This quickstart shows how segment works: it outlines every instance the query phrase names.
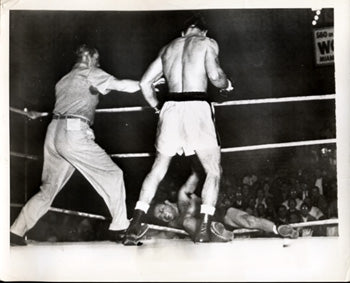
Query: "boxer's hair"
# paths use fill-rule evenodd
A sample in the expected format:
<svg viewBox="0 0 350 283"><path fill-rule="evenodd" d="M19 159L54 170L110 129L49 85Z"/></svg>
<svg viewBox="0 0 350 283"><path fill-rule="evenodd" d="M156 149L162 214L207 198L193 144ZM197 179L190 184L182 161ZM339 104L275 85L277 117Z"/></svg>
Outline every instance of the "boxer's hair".
<svg viewBox="0 0 350 283"><path fill-rule="evenodd" d="M98 53L97 49L87 45L88 44L81 44L77 49L75 53L77 57L77 60L78 62L82 61L83 56L88 55L92 57L94 54Z"/></svg>
<svg viewBox="0 0 350 283"><path fill-rule="evenodd" d="M197 13L196 13L186 20L185 21L183 27L183 31L185 32L189 27L193 25L200 29L202 31L207 31L208 29L207 23L206 22L204 18L201 14Z"/></svg>

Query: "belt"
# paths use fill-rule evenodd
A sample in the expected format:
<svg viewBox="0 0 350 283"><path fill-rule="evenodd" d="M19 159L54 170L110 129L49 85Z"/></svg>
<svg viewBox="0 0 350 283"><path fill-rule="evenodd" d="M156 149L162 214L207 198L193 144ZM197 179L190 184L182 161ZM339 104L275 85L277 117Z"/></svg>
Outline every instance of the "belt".
<svg viewBox="0 0 350 283"><path fill-rule="evenodd" d="M87 119L82 117L78 117L73 115L63 115L53 114L53 119L77 119L82 120L80 121L87 123L90 127L90 121Z"/></svg>

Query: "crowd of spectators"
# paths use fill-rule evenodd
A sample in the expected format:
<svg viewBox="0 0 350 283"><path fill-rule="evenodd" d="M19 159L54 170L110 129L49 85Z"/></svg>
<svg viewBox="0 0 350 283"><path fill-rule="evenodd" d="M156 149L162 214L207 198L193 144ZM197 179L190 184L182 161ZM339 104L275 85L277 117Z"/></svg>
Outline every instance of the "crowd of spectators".
<svg viewBox="0 0 350 283"><path fill-rule="evenodd" d="M307 164L308 168L303 168L296 166L290 166L274 171L262 174L258 172L247 172L241 176L233 175L224 175L217 205L217 215L220 219L229 207L236 207L258 217L262 217L270 220L278 224L285 224L305 222L334 218L338 218L337 209L337 184L335 163L328 149L319 150L319 154ZM314 227L311 229L301 229L301 236L313 236L336 234L336 232L327 232L327 227Z"/></svg>

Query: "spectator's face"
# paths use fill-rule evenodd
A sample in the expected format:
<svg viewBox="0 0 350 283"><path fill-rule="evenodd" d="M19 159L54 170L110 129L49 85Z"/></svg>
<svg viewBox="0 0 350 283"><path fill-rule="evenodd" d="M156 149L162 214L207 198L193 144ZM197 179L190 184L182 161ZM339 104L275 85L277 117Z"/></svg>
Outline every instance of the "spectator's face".
<svg viewBox="0 0 350 283"><path fill-rule="evenodd" d="M302 205L300 209L301 215L305 217L309 214L309 210L307 205Z"/></svg>
<svg viewBox="0 0 350 283"><path fill-rule="evenodd" d="M222 201L222 205L225 207L227 207L231 206L231 200L228 198L227 198Z"/></svg>
<svg viewBox="0 0 350 283"><path fill-rule="evenodd" d="M317 197L319 194L319 189L317 187L313 187L315 188L312 188L312 195L313 197Z"/></svg>
<svg viewBox="0 0 350 283"><path fill-rule="evenodd" d="M297 196L297 191L294 189L290 191L290 194L291 198L296 198Z"/></svg>
<svg viewBox="0 0 350 283"><path fill-rule="evenodd" d="M231 191L227 193L227 197L231 200L235 198L236 194L234 191Z"/></svg>
<svg viewBox="0 0 350 283"><path fill-rule="evenodd" d="M295 209L296 207L296 201L295 203L294 199L290 199L288 203L289 208L291 209Z"/></svg>
<svg viewBox="0 0 350 283"><path fill-rule="evenodd" d="M236 195L236 200L240 200L238 201L242 200L242 193L241 192L237 192Z"/></svg>
<svg viewBox="0 0 350 283"><path fill-rule="evenodd" d="M158 219L167 223L172 221L176 218L177 214L175 210L171 205L165 204L157 204L155 207L154 212L154 216Z"/></svg>

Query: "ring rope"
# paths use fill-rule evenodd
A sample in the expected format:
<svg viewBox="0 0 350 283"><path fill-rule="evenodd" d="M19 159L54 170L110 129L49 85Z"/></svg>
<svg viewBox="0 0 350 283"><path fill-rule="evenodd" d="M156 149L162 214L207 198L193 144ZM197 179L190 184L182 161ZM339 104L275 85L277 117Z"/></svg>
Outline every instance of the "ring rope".
<svg viewBox="0 0 350 283"><path fill-rule="evenodd" d="M302 101L325 100L330 100L335 99L335 94L328 94L324 95L304 96L272 98L253 99L239 100L228 101L222 102L211 102L212 106L220 106L241 105L256 104L273 103L296 102ZM154 109L149 106L133 106L131 107L121 107L111 108L95 109L96 113L110 113L125 112L129 112L142 111L148 109ZM13 107L10 107L10 111L20 114L24 116L28 116L28 111L25 107L24 110L17 109ZM46 112L42 112L43 116L46 116L50 113Z"/></svg>
<svg viewBox="0 0 350 283"><path fill-rule="evenodd" d="M335 99L335 94L328 94L326 95L304 96L291 97L273 98L251 99L241 100L237 100L222 102L212 102L211 104L214 106L220 106L241 105L256 104L273 103L296 102L302 101L325 100L330 100ZM96 109L96 113L112 113L138 111L142 111L148 109L154 109L149 106L136 106L134 107L126 107L112 108Z"/></svg>
<svg viewBox="0 0 350 283"><path fill-rule="evenodd" d="M267 144L255 145L238 147L234 147L221 149L221 152L229 152L246 151L275 148L292 147L309 145L328 144L332 143L336 143L336 139L323 139L319 140L311 140L307 141L289 142L279 143Z"/></svg>
<svg viewBox="0 0 350 283"><path fill-rule="evenodd" d="M36 155L24 154L16 152L10 151L10 156L18 157L23 158L24 158L32 160L39 160L39 156Z"/></svg>
<svg viewBox="0 0 350 283"><path fill-rule="evenodd" d="M274 103L295 102L303 101L324 100L328 100L335 99L335 94L329 94L327 95L303 96L290 97L274 98L253 99L241 100L236 100L217 103L218 102L214 102L212 103L216 106L220 106L241 105L255 104Z"/></svg>
<svg viewBox="0 0 350 283"><path fill-rule="evenodd" d="M104 220L108 220L108 218L103 216L84 212L76 211L66 209L51 207L50 206L49 211L50 211L72 215L91 218L96 219ZM333 219L319 220L315 221L296 223L289 224L292 228L297 228L327 225L338 225L339 223L338 219ZM180 229L152 224L146 224L150 227L148 228L159 231L171 232L179 234L188 235L187 231ZM255 229L247 229L243 228L241 229L237 229L232 232L235 234L246 234L258 232L262 231ZM15 203L11 203L11 207L23 207L23 205Z"/></svg>
<svg viewBox="0 0 350 283"><path fill-rule="evenodd" d="M153 109L152 107L148 106L138 106L134 107L128 107L112 108L96 109L95 112L98 113L108 113L125 112L129 112L142 111L148 109Z"/></svg>
<svg viewBox="0 0 350 283"><path fill-rule="evenodd" d="M25 110L21 110L13 107L10 107L10 111L15 113L20 114L24 116L28 115L27 114ZM25 107L24 109L26 109Z"/></svg>
<svg viewBox="0 0 350 283"><path fill-rule="evenodd" d="M287 147L306 146L310 145L331 144L336 143L336 139L323 139L319 140L311 140L307 141L289 142L281 143L267 144L255 145L238 147L224 148L220 149L222 153L236 152L243 151L248 151L264 149L279 148ZM133 158L146 157L150 157L155 155L155 153L121 153L119 154L109 154L110 157L119 158ZM33 160L38 160L40 157L36 155L32 155L19 153L11 151L10 154L12 156L30 159Z"/></svg>
<svg viewBox="0 0 350 283"><path fill-rule="evenodd" d="M31 119L36 119L40 117L44 117L49 115L51 113L47 112L44 112L30 111L29 112L27 108L24 108L23 110L13 107L10 106L10 111L21 115L24 116L26 116ZM31 117L30 113L33 112L38 115L35 118Z"/></svg>
<svg viewBox="0 0 350 283"><path fill-rule="evenodd" d="M120 158L129 158L146 157L150 157L155 155L155 153L125 153L123 154L110 154L111 157Z"/></svg>
<svg viewBox="0 0 350 283"><path fill-rule="evenodd" d="M310 227L317 226L336 225L340 224L339 223L339 220L334 218L335 219L330 219L311 221L307 222L293 223L287 225L289 225L294 228ZM238 229L233 231L234 234L245 234L250 233L261 232L260 230L254 229L249 229L241 228L243 229Z"/></svg>
<svg viewBox="0 0 350 283"><path fill-rule="evenodd" d="M306 222L288 224L292 227L295 228L310 227L315 226L336 225L339 223L338 219L329 219L325 220L322 220ZM150 228L151 229L161 231L172 232L185 235L189 234L185 231L181 229L179 229L168 227L151 224L147 224ZM260 231L262 230L241 228L241 229L232 230L234 234L246 234L258 232L262 232Z"/></svg>
<svg viewBox="0 0 350 283"><path fill-rule="evenodd" d="M307 141L289 142L281 143L267 144L255 145L238 147L224 148L223 147L220 152L225 153L243 151L247 151L263 149L279 148L288 147L304 146L311 145L327 144L336 143L336 139L323 139L319 140L311 140ZM154 153L126 153L122 154L110 154L111 157L119 158L140 157L149 157L154 155Z"/></svg>

